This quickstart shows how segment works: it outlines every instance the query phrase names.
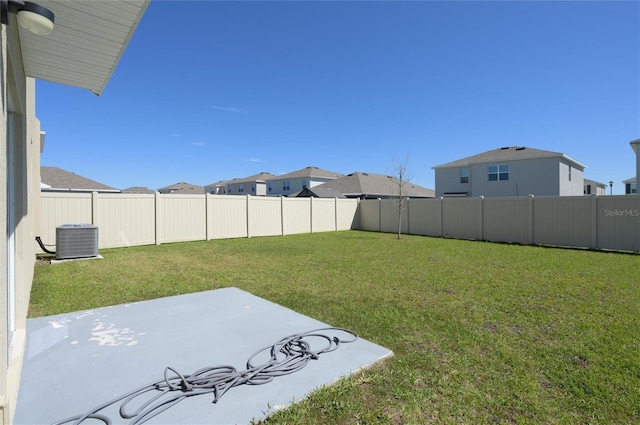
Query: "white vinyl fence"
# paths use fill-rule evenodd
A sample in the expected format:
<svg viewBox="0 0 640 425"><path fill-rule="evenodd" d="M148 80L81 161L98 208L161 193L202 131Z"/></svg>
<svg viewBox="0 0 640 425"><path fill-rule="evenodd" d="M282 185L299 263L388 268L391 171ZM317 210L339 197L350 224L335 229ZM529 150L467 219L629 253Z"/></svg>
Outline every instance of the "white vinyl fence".
<svg viewBox="0 0 640 425"><path fill-rule="evenodd" d="M192 195L158 194L67 193L41 192L41 227L38 235L46 245L55 245L56 227L65 224L91 224L98 227L99 248L109 248L214 239L281 235L357 229L357 199L339 199L267 197L196 194Z"/></svg>
<svg viewBox="0 0 640 425"><path fill-rule="evenodd" d="M532 197L410 199L407 208L402 211L402 233L453 238L542 245L630 251L640 251L640 196L631 195L609 196L592 195L571 197ZM398 209L392 200L365 200L360 202L359 230L398 233Z"/></svg>
<svg viewBox="0 0 640 425"><path fill-rule="evenodd" d="M42 192L41 197L41 228L39 234L45 244L55 244L56 227L65 224L93 224L99 228L99 248L108 248L199 240L282 235L356 229L380 232L397 233L398 209L393 200L374 200L270 197L215 195L62 193ZM402 213L402 233L429 236L502 242L629 251L640 251L640 195L603 196L591 195L571 197L532 197L411 199Z"/></svg>

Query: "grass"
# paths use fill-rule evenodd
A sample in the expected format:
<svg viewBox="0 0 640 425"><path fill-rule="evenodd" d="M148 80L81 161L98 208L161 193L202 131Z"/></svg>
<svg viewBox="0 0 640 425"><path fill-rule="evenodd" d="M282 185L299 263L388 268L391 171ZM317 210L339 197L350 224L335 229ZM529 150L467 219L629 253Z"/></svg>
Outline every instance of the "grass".
<svg viewBox="0 0 640 425"><path fill-rule="evenodd" d="M318 391L304 401L269 418L266 423L281 424L635 424L640 423L640 255L512 245L411 236L397 240L395 235L354 231L199 242L102 250L103 259L36 267L29 316L40 316L232 286L239 288L332 325L352 329L366 339L395 351L395 357L361 374Z"/></svg>

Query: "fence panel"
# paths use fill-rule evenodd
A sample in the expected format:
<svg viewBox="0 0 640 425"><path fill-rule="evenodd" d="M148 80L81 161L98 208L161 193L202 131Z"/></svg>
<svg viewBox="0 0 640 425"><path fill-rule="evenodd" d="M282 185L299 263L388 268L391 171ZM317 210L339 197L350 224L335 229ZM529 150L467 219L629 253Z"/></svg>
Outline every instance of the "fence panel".
<svg viewBox="0 0 640 425"><path fill-rule="evenodd" d="M155 216L156 195L150 194L97 194L97 217L94 224L99 227L99 248L108 248L154 244L156 240L155 219L149 219Z"/></svg>
<svg viewBox="0 0 640 425"><path fill-rule="evenodd" d="M373 231L380 231L380 200L361 200L359 206L359 216L360 230Z"/></svg>
<svg viewBox="0 0 640 425"><path fill-rule="evenodd" d="M336 231L336 199L332 198L310 198L312 207L311 216L312 220L311 221L312 225L311 230L313 232L319 232Z"/></svg>
<svg viewBox="0 0 640 425"><path fill-rule="evenodd" d="M206 240L207 236L206 231L206 198L205 194L182 195L176 194L160 194L159 201L157 243L167 243L200 240Z"/></svg>
<svg viewBox="0 0 640 425"><path fill-rule="evenodd" d="M399 211L400 207L398 204L399 200L389 199L384 199L380 201L380 231L390 233L398 233L398 221L399 213L401 214L401 233L408 233L408 209L404 207Z"/></svg>
<svg viewBox="0 0 640 425"><path fill-rule="evenodd" d="M533 243L546 245L574 247L591 247L591 229L596 223L592 223L591 196L581 196L579 197L535 197L533 205Z"/></svg>
<svg viewBox="0 0 640 425"><path fill-rule="evenodd" d="M359 199L344 199L336 198L336 230L351 230L359 228L358 212L359 204Z"/></svg>
<svg viewBox="0 0 640 425"><path fill-rule="evenodd" d="M283 233L284 235L288 234L311 233L311 198L278 198L282 200L282 219Z"/></svg>
<svg viewBox="0 0 640 425"><path fill-rule="evenodd" d="M217 239L247 237L248 233L247 212L247 197L243 196L223 195L217 195L213 196L209 195L207 199L207 217L208 239Z"/></svg>
<svg viewBox="0 0 640 425"><path fill-rule="evenodd" d="M280 197L261 197L250 196L246 197L248 205L247 209L248 213L248 237L261 236L269 236L282 235L282 203Z"/></svg>
<svg viewBox="0 0 640 425"><path fill-rule="evenodd" d="M41 216L40 234L34 236L40 236L43 242L48 245L52 245L51 250L56 242L56 228L61 225L66 224L93 224L92 201L92 197L91 193L59 193L41 192ZM41 254L43 252L38 249Z"/></svg>
<svg viewBox="0 0 640 425"><path fill-rule="evenodd" d="M483 208L482 215L483 217L482 240L502 242L531 243L530 227L531 215L530 213L532 198L528 197L506 197L504 198L485 198L482 200Z"/></svg>
<svg viewBox="0 0 640 425"><path fill-rule="evenodd" d="M482 198L447 198L442 200L443 232L444 237L464 239L481 239L482 225L481 226L482 212Z"/></svg>
<svg viewBox="0 0 640 425"><path fill-rule="evenodd" d="M442 232L441 225L441 199L410 199L408 207L408 223L409 233L414 234L428 236L441 236Z"/></svg>
<svg viewBox="0 0 640 425"><path fill-rule="evenodd" d="M622 195L618 196L601 196L597 197L597 208L596 212L597 232L597 247L603 249L614 249L636 251L640 251L640 195Z"/></svg>

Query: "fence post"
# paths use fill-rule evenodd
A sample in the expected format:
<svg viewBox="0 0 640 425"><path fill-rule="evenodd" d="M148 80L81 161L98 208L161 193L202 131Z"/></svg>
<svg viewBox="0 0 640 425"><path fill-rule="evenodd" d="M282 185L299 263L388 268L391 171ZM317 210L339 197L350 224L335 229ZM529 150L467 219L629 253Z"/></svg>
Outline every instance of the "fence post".
<svg viewBox="0 0 640 425"><path fill-rule="evenodd" d="M529 244L533 245L534 243L534 195L530 193L528 202L529 206L529 211L528 234L528 238Z"/></svg>
<svg viewBox="0 0 640 425"><path fill-rule="evenodd" d="M247 230L247 238L251 238L251 232L250 225L251 221L250 216L250 195L246 194L248 195L245 195L246 205L246 210Z"/></svg>
<svg viewBox="0 0 640 425"><path fill-rule="evenodd" d="M382 200L381 198L377 198L378 204L378 232L380 232L382 231L382 227L381 223L382 219Z"/></svg>
<svg viewBox="0 0 640 425"><path fill-rule="evenodd" d="M336 232L338 229L338 199L336 196L334 199L334 228Z"/></svg>
<svg viewBox="0 0 640 425"><path fill-rule="evenodd" d="M479 220L479 240L484 240L483 234L484 220L484 195L480 195L479 198L480 205Z"/></svg>
<svg viewBox="0 0 640 425"><path fill-rule="evenodd" d="M313 233L313 215L314 201L314 197L312 196L308 198L310 199L310 212L309 216L310 222L310 233Z"/></svg>
<svg viewBox="0 0 640 425"><path fill-rule="evenodd" d="M280 214L281 222L281 235L284 236L285 234L285 224L284 213L285 209L284 202L284 197L282 196L280 196L280 204L281 210Z"/></svg>
<svg viewBox="0 0 640 425"><path fill-rule="evenodd" d="M154 216L155 224L155 244L160 246L161 242L161 230L160 225L161 205L160 198L161 194L159 192L155 192L155 212Z"/></svg>
<svg viewBox="0 0 640 425"><path fill-rule="evenodd" d="M597 232L597 227L598 223L597 214L597 201L596 194L591 194L591 230L590 249L598 249Z"/></svg>
<svg viewBox="0 0 640 425"><path fill-rule="evenodd" d="M440 207L439 234L440 238L444 236L444 216L443 212L444 208L443 203L444 205L444 197L440 197L439 199Z"/></svg>
<svg viewBox="0 0 640 425"><path fill-rule="evenodd" d="M205 240L210 240L210 235L211 233L209 216L208 211L209 213L209 202L211 197L211 193L205 193Z"/></svg>
<svg viewBox="0 0 640 425"><path fill-rule="evenodd" d="M92 222L91 224L98 226L99 224L98 220L99 222L98 204L99 200L98 196L99 196L98 192L94 191L92 193Z"/></svg>

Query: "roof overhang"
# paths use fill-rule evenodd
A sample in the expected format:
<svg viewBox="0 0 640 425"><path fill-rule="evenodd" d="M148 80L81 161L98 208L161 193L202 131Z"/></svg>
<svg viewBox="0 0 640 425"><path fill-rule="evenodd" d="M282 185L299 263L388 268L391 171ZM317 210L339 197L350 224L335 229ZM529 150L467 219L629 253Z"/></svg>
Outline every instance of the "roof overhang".
<svg viewBox="0 0 640 425"><path fill-rule="evenodd" d="M640 139L637 139L630 142L631 147L634 151L636 154L640 154Z"/></svg>
<svg viewBox="0 0 640 425"><path fill-rule="evenodd" d="M149 4L150 0L29 0L52 11L55 15L55 26L50 35L38 36L19 26L14 15L10 16L10 25L18 27L25 74L25 76L86 89L98 95L102 93Z"/></svg>

